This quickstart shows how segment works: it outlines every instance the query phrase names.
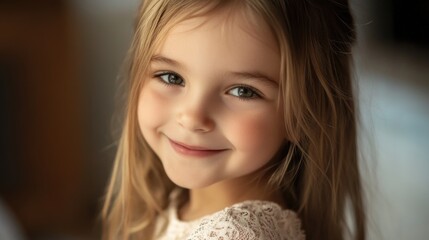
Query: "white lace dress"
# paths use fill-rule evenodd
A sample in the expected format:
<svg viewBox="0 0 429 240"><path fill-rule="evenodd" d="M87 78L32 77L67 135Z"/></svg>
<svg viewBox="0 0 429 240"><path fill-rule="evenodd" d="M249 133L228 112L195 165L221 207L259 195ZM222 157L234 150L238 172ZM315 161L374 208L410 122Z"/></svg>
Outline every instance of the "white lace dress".
<svg viewBox="0 0 429 240"><path fill-rule="evenodd" d="M265 201L255 201L251 200L235 204L220 211L197 220L186 222L179 220L177 216L177 208L171 205L167 210L168 223L162 232L160 229L162 225L166 223L160 218L157 224L158 240L233 240L305 240L305 235L301 228L301 223L296 214L292 211L283 209L276 203Z"/></svg>

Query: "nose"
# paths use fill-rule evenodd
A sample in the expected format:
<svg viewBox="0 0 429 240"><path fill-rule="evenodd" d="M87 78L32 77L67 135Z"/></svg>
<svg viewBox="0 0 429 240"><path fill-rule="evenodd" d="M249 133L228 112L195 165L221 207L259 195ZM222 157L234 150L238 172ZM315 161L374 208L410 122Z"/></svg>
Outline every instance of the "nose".
<svg viewBox="0 0 429 240"><path fill-rule="evenodd" d="M179 107L177 113L177 123L182 127L192 132L205 133L209 132L213 130L215 126L215 122L213 120L210 116L211 109L210 108L210 104L202 99L192 99L188 98L183 100L185 102L178 103Z"/></svg>

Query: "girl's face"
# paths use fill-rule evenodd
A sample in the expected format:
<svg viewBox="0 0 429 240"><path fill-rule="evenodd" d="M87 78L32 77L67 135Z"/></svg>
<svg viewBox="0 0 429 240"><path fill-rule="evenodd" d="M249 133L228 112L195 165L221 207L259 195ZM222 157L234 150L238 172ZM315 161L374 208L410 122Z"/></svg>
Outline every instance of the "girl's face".
<svg viewBox="0 0 429 240"><path fill-rule="evenodd" d="M249 15L237 14L228 16L224 13L218 13L213 16L196 18L184 21L173 27L166 37L165 41L152 58L149 74L140 93L138 108L138 120L141 132L148 143L160 159L169 178L178 185L190 189L203 188L219 182L246 177L260 169L272 159L284 140L283 120L278 109L282 109L277 103L280 66L280 56L274 39L267 26L260 20L258 24L250 24Z"/></svg>

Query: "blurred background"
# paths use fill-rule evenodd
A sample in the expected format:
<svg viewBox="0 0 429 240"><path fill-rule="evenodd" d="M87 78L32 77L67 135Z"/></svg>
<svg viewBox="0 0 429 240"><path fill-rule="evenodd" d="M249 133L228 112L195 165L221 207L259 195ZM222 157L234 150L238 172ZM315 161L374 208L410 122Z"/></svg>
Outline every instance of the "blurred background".
<svg viewBox="0 0 429 240"><path fill-rule="evenodd" d="M99 239L100 233L99 215L103 194L110 172L115 150L114 141L111 132L117 86L117 76L131 39L133 22L139 0L2 0L0 4L0 181L0 240L29 239ZM356 72L362 127L360 132L363 162L362 167L368 197L369 239L428 239L429 233L429 117L429 1L371 0L352 0L359 37L355 52Z"/></svg>

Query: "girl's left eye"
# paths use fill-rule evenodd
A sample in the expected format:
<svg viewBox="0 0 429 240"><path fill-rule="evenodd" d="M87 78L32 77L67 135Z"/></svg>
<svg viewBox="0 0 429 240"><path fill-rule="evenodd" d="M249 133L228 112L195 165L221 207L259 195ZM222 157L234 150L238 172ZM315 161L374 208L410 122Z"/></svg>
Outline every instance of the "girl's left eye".
<svg viewBox="0 0 429 240"><path fill-rule="evenodd" d="M168 85L177 85L184 86L184 82L183 78L179 75L175 73L169 72L161 72L163 73L155 74L154 78L155 77L159 79L159 80Z"/></svg>
<svg viewBox="0 0 429 240"><path fill-rule="evenodd" d="M227 93L231 95L239 98L243 100L248 100L252 99L261 98L261 96L258 92L258 91L250 87L246 86L238 86L229 90Z"/></svg>

